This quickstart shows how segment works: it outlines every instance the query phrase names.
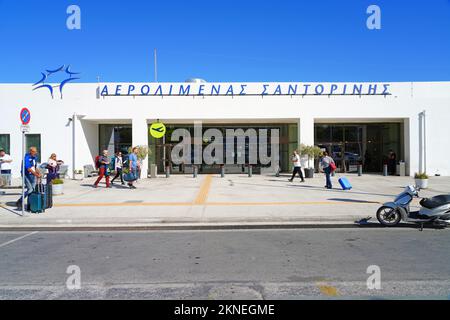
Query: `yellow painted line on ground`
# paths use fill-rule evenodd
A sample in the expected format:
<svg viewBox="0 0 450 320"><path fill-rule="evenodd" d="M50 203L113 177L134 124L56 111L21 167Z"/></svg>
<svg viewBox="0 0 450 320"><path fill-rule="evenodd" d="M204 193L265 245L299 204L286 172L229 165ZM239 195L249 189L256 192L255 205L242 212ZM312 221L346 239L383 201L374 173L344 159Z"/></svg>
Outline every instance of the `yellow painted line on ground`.
<svg viewBox="0 0 450 320"><path fill-rule="evenodd" d="M111 207L124 207L145 206L189 206L193 204L189 202L142 202L118 203L110 202L108 203L61 203L52 205L55 207L104 207L102 206Z"/></svg>
<svg viewBox="0 0 450 320"><path fill-rule="evenodd" d="M312 201L290 202L206 202L210 182L203 184L194 202L130 202L116 203L112 202L106 203L64 203L54 204L54 207L125 207L148 206L190 206L195 205L218 206L272 206L295 205L344 205L353 204L360 205L368 203L363 203L350 201L346 202L342 201ZM380 202L368 202L372 204L377 204Z"/></svg>
<svg viewBox="0 0 450 320"><path fill-rule="evenodd" d="M295 202L208 202L204 205L219 206L261 206L268 205L266 206L289 205L341 205L356 204L360 205L365 204L363 205L370 204L380 204L380 202L365 202L343 201L299 201Z"/></svg>
<svg viewBox="0 0 450 320"><path fill-rule="evenodd" d="M322 294L327 295L325 296L335 297L339 295L338 289L335 287L327 284L323 284L319 283L317 285L320 290Z"/></svg>
<svg viewBox="0 0 450 320"><path fill-rule="evenodd" d="M212 174L211 176L210 174L206 176L201 186L196 198L194 202L195 205L204 205L206 202L211 186L212 178Z"/></svg>

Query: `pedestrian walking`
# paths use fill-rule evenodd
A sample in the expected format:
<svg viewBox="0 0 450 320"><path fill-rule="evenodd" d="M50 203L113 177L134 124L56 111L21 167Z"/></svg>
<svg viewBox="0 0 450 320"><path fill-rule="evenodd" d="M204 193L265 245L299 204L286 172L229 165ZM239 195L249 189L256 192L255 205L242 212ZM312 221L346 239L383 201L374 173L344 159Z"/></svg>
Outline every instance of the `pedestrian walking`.
<svg viewBox="0 0 450 320"><path fill-rule="evenodd" d="M305 182L303 174L301 168L301 160L300 156L297 151L298 150L294 150L292 156L291 161L293 164L293 170L292 177L289 179L287 179L291 182L292 182L298 172L299 177L301 178L301 182Z"/></svg>
<svg viewBox="0 0 450 320"><path fill-rule="evenodd" d="M131 172L136 178L137 180L138 168L138 157L137 159L138 148L136 147L135 146L132 150L132 151L128 158L130 174ZM133 181L128 181L128 185L131 189L135 189L136 188L133 184Z"/></svg>
<svg viewBox="0 0 450 320"><path fill-rule="evenodd" d="M323 156L321 159L321 166L323 171L324 171L326 178L326 184L325 188L330 189L332 189L331 174L336 168L336 166L334 160L329 156L327 151L323 151Z"/></svg>
<svg viewBox="0 0 450 320"><path fill-rule="evenodd" d="M48 172L46 178L47 184L51 184L54 179L58 178L58 176L60 165L64 164L65 163L61 160L57 160L57 155L53 152L47 162L47 168Z"/></svg>
<svg viewBox="0 0 450 320"><path fill-rule="evenodd" d="M5 177L6 183L8 186L11 185L11 176L12 164L11 166L12 161L12 157L8 154L6 153L4 149L0 149L0 174Z"/></svg>
<svg viewBox="0 0 450 320"><path fill-rule="evenodd" d="M110 161L108 157L108 152L107 150L103 150L102 155L97 157L96 159L97 163L96 166L98 167L99 171L99 175L95 183L94 184L94 188L97 188L100 181L105 177L106 183L106 188L111 188L110 184L109 175L110 175L109 168Z"/></svg>
<svg viewBox="0 0 450 320"><path fill-rule="evenodd" d="M388 171L390 175L395 175L396 172L397 156L396 154L391 148L388 153L388 158L387 162L388 166Z"/></svg>
<svg viewBox="0 0 450 320"><path fill-rule="evenodd" d="M24 176L25 186L26 189L24 193L24 198L27 198L33 191L36 185L36 180L42 176L37 167L37 163L36 159L37 153L37 148L33 146L29 148L29 152L24 157L21 170L21 175ZM24 199L21 197L16 203L17 209L22 208L22 204Z"/></svg>
<svg viewBox="0 0 450 320"><path fill-rule="evenodd" d="M119 177L120 177L121 183L123 185L125 184L123 178L123 161L122 154L120 151L116 153L116 154L113 161L113 170L115 171L115 175L113 179L111 180L111 184L113 184L115 180Z"/></svg>

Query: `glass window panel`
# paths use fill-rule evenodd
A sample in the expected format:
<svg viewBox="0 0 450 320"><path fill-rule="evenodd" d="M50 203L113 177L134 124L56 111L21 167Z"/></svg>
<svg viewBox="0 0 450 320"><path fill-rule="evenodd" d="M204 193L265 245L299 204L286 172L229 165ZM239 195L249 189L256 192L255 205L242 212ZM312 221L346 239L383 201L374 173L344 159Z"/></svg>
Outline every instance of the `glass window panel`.
<svg viewBox="0 0 450 320"><path fill-rule="evenodd" d="M10 135L8 134L0 134L0 149L4 149L7 154L10 154Z"/></svg>
<svg viewBox="0 0 450 320"><path fill-rule="evenodd" d="M383 164L386 161L389 150L392 149L397 155L397 160L403 159L402 136L401 131L403 126L399 123L369 123L365 124L315 124L315 144L326 147L333 157L339 162L338 167L342 167L345 161L347 170L349 169L351 165L358 157L363 161L364 171L369 172L381 172ZM326 127L331 128L328 134ZM341 153L344 152L344 157Z"/></svg>
<svg viewBox="0 0 450 320"><path fill-rule="evenodd" d="M128 150L132 145L132 129L131 125L123 125L103 124L99 124L99 153L103 150L108 150L110 154L120 151L124 153L128 152Z"/></svg>
<svg viewBox="0 0 450 320"><path fill-rule="evenodd" d="M29 148L32 147L36 147L37 149L37 162L41 162L41 138L40 134L26 134L26 152L28 152Z"/></svg>
<svg viewBox="0 0 450 320"><path fill-rule="evenodd" d="M288 131L289 143L297 143L298 137L298 126L295 124L292 124L288 125ZM281 135L281 132L280 133Z"/></svg>
<svg viewBox="0 0 450 320"><path fill-rule="evenodd" d="M342 126L333 126L331 130L331 141L334 142L343 142L344 138L344 127Z"/></svg>
<svg viewBox="0 0 450 320"><path fill-rule="evenodd" d="M316 144L324 143L327 142L331 141L331 126L327 125L315 125L315 138Z"/></svg>
<svg viewBox="0 0 450 320"><path fill-rule="evenodd" d="M346 126L345 129L345 142L360 142L362 138L361 135L361 127L355 126Z"/></svg>

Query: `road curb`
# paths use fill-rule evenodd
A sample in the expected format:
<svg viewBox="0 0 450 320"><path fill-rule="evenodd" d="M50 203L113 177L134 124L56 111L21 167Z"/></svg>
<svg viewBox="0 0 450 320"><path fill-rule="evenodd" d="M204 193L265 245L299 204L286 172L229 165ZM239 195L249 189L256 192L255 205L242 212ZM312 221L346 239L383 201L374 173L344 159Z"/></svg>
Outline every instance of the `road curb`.
<svg viewBox="0 0 450 320"><path fill-rule="evenodd" d="M0 231L4 232L13 231L140 231L163 230L234 230L279 229L315 229L319 228L323 229L350 228L378 228L383 227L377 223L358 224L354 222L337 222L335 223L284 223L238 224L178 224L130 225L66 225L60 226L56 225L38 226L0 226Z"/></svg>

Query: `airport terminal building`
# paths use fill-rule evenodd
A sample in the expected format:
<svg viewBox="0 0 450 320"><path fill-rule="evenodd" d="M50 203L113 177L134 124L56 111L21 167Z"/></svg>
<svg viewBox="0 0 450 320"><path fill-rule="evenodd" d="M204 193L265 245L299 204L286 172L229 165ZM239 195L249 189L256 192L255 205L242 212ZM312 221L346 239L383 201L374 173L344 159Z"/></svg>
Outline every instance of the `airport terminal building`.
<svg viewBox="0 0 450 320"><path fill-rule="evenodd" d="M137 145L147 145L151 153L143 163L144 175L152 163L158 167L158 172L163 172L168 164L173 173L189 173L190 166L173 164L170 158L171 150L177 142L170 135L176 128L184 128L192 132L195 123L201 123L202 130L215 129L224 132L228 129L269 129L278 129L280 169L288 172L291 168L290 155L300 144L315 145L328 150L338 164L339 170L349 172L356 170L356 164L362 164L364 172L381 173L389 151L395 151L398 161L404 161L407 175L425 171L430 175L450 175L450 82L356 83L213 83L194 81L179 83L82 83L52 84L38 88L32 84L0 84L0 146L13 157L13 176L20 176L21 136L20 110L25 107L31 111L30 129L26 137L26 146L38 146L40 162L45 162L53 151L69 166L69 171L83 169L84 165L93 164L95 156L103 149L108 149L111 153ZM167 130L164 138L156 139L149 134L149 126L158 120L166 125ZM219 164L204 164L200 164L200 173L215 173ZM225 172L238 173L245 170L245 166L225 164ZM242 150L233 150L233 154L249 151L247 147ZM203 139L202 144L205 149L210 141ZM253 172L258 173L258 164Z"/></svg>

